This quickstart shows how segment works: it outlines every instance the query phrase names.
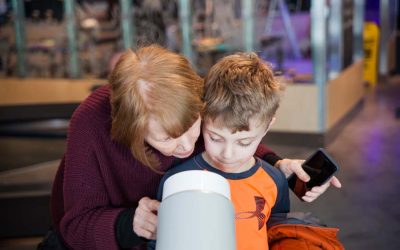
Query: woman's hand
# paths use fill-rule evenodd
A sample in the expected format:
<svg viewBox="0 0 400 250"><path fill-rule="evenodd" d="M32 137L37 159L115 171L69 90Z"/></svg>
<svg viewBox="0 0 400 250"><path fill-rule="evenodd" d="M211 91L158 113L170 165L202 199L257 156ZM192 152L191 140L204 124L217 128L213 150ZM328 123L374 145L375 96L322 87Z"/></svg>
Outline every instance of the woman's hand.
<svg viewBox="0 0 400 250"><path fill-rule="evenodd" d="M293 172L300 179L305 182L308 182L310 179L309 175L305 172L301 165L305 160L291 159L283 159L276 162L275 166L279 168L284 174L288 178ZM341 184L339 180L334 176L328 181L324 185L314 187L303 196L302 199L307 202L311 202L318 198L322 194L328 189L331 184L337 188L341 188Z"/></svg>
<svg viewBox="0 0 400 250"><path fill-rule="evenodd" d="M156 214L158 210L160 203L159 201L151 199L147 197L143 197L139 202L139 204L135 212L133 220L133 229L136 234L141 237L148 239L155 240L157 231L157 216Z"/></svg>

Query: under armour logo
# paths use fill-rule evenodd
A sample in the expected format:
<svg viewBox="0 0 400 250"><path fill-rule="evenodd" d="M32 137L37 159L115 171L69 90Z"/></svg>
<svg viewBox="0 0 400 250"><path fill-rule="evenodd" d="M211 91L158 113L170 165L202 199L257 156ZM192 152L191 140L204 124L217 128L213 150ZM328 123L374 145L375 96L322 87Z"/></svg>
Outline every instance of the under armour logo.
<svg viewBox="0 0 400 250"><path fill-rule="evenodd" d="M256 196L254 197L256 205L256 210L254 211L249 211L237 213L235 216L235 219L249 219L255 217L257 217L258 221L258 227L259 231L265 224L266 222L266 216L262 212L265 206L265 199L261 197Z"/></svg>

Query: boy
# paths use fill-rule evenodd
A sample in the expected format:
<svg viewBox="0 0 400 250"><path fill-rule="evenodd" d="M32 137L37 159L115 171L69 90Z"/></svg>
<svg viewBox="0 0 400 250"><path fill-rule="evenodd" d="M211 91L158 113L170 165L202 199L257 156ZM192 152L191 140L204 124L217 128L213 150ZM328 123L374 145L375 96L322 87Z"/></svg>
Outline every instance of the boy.
<svg viewBox="0 0 400 250"><path fill-rule="evenodd" d="M265 162L253 156L259 144L275 120L275 113L279 105L282 88L274 79L272 70L260 60L255 53L241 53L225 57L211 68L205 79L205 88L203 122L202 132L205 144L205 152L199 154L167 172L160 183L159 198L162 197L163 182L170 176L176 173L187 170L202 169L214 172L223 176L229 181L231 190L231 197L235 210L237 249L268 249L268 241L266 223L271 213L287 213L290 207L287 180L282 172Z"/></svg>

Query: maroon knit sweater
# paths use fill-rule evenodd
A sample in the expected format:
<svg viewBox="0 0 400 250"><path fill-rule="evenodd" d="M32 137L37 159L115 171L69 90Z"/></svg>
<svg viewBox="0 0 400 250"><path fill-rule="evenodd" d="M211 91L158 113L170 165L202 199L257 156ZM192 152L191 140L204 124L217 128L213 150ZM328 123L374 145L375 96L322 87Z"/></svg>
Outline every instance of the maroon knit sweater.
<svg viewBox="0 0 400 250"><path fill-rule="evenodd" d="M66 152L58 170L53 186L51 205L54 227L69 247L73 249L99 249L110 250L119 249L116 237L115 223L120 212L128 208L136 208L139 200L145 196L155 199L157 187L162 176L154 172L135 159L128 148L112 140L110 134L111 122L110 89L107 85L98 89L79 106L72 116L68 133ZM171 167L175 158L162 155L157 151L153 151L159 158L161 163L160 170L165 171ZM255 154L260 157L272 153L267 147L261 146ZM205 149L200 139L193 154L201 153ZM139 246L133 249L146 249Z"/></svg>

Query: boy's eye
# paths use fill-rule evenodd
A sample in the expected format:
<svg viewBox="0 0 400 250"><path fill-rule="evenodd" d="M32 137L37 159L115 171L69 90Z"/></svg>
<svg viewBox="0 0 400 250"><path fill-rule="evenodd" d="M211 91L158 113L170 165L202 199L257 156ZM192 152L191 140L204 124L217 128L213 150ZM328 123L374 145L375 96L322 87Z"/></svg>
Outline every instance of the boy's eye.
<svg viewBox="0 0 400 250"><path fill-rule="evenodd" d="M212 140L210 141L219 142L221 141L221 139L215 138L211 136L208 137Z"/></svg>

